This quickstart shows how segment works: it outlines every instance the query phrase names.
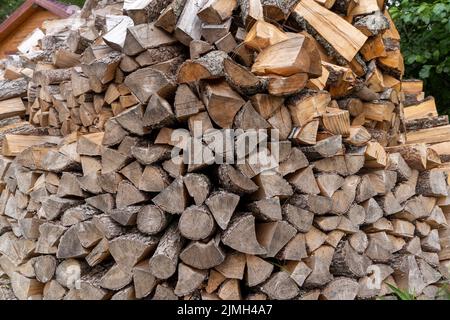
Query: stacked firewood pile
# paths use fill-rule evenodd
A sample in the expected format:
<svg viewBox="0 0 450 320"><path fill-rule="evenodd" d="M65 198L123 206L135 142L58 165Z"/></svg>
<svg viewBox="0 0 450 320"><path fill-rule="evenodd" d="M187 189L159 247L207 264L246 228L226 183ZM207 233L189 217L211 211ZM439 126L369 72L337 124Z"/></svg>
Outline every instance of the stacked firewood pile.
<svg viewBox="0 0 450 320"><path fill-rule="evenodd" d="M449 276L450 246L449 216L450 196L446 172L441 168L446 156L427 142L408 144L412 133L427 126L421 104L427 103L411 82L402 82L403 63L399 45L400 37L382 1L248 0L128 0L124 1L89 1L79 16L54 25L34 51L25 56L29 77L4 80L0 98L7 108L14 101L21 104L17 116L28 116L31 124L46 133L30 135L4 134L0 172L3 181L0 202L0 280L0 298L30 299L370 299L393 294L388 284L412 292L423 299L434 299L439 295L440 281Z"/></svg>

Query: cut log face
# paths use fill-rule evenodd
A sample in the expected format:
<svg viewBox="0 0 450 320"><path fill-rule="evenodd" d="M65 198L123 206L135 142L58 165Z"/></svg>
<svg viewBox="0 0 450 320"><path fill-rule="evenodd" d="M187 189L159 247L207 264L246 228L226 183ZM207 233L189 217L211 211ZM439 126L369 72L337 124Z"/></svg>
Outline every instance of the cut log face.
<svg viewBox="0 0 450 320"><path fill-rule="evenodd" d="M220 165L218 170L219 180L221 184L226 190L237 194L241 194L252 193L258 190L258 186L250 179L245 176L236 169L230 165L224 164Z"/></svg>
<svg viewBox="0 0 450 320"><path fill-rule="evenodd" d="M124 46L124 53L130 56L134 56L142 52L147 49L156 48L162 46L172 45L172 44L176 43L176 39L169 34L158 28L152 23L148 24L141 24L133 26L128 28Z"/></svg>
<svg viewBox="0 0 450 320"><path fill-rule="evenodd" d="M288 300L293 298L299 294L299 289L297 285L294 280L290 277L288 273L283 271L273 274L271 277L262 287L262 291L267 294L270 299L279 300Z"/></svg>
<svg viewBox="0 0 450 320"><path fill-rule="evenodd" d="M132 276L131 272L127 272L122 269L117 265L113 265L103 276L100 280L100 287L111 290L119 290L123 288L129 284L132 280Z"/></svg>
<svg viewBox="0 0 450 320"><path fill-rule="evenodd" d="M42 283L48 283L53 277L55 273L56 269L57 263L56 259L52 256L48 255L44 256L42 256L38 257L33 265L37 280Z"/></svg>
<svg viewBox="0 0 450 320"><path fill-rule="evenodd" d="M350 245L350 243L346 241L342 241L336 250L331 267L333 274L352 277L361 277L365 275L369 266L371 262L367 257L363 255L359 255Z"/></svg>
<svg viewBox="0 0 450 320"><path fill-rule="evenodd" d="M273 222L258 224L256 228L256 233L258 241L262 245L266 248L267 252L264 257L275 257L282 248L294 237L297 232L295 228L286 222L280 221L278 222Z"/></svg>
<svg viewBox="0 0 450 320"><path fill-rule="evenodd" d="M182 179L177 179L170 185L156 196L156 197L152 199L153 203L165 211L174 214L181 214L185 209L187 205L187 193L183 183Z"/></svg>
<svg viewBox="0 0 450 320"><path fill-rule="evenodd" d="M232 193L224 192L225 191L220 191L212 194L205 202L213 216L216 222L222 230L226 229L239 202L240 197Z"/></svg>
<svg viewBox="0 0 450 320"><path fill-rule="evenodd" d="M212 24L219 24L230 17L231 17L233 11L237 6L237 1L235 0L230 1L222 0L209 0L197 14L201 20L205 23Z"/></svg>
<svg viewBox="0 0 450 320"><path fill-rule="evenodd" d="M263 91L267 85L266 81L256 76L246 68L230 59L226 58L223 62L223 66L226 79L229 84L236 90L241 93L248 95L256 94Z"/></svg>
<svg viewBox="0 0 450 320"><path fill-rule="evenodd" d="M174 87L171 81L161 72L153 68L149 67L148 68L140 69L132 73L126 77L124 82L128 87L133 94L138 98L141 103L146 104L150 98L153 94L157 94L164 98L174 92ZM141 86L142 82L148 84L144 87Z"/></svg>
<svg viewBox="0 0 450 320"><path fill-rule="evenodd" d="M209 237L214 231L215 226L214 219L208 209L204 206L199 207L197 206L191 206L184 211L181 216L179 222L179 228L182 235L184 237L191 240L203 240Z"/></svg>
<svg viewBox="0 0 450 320"><path fill-rule="evenodd" d="M217 237L206 243L198 242L192 242L186 247L183 250L180 254L180 259L186 264L197 269L207 270L215 267L219 265L224 261L226 256L224 251L219 245Z"/></svg>
<svg viewBox="0 0 450 320"><path fill-rule="evenodd" d="M139 211L137 214L136 221L137 227L139 231L145 234L151 235L155 235L164 230L170 221L169 213L164 212L156 206L148 205L139 209Z"/></svg>
<svg viewBox="0 0 450 320"><path fill-rule="evenodd" d="M258 242L256 235L255 228L255 218L251 215L242 215L240 216L236 216L222 235L222 242L226 245L238 251L243 253L256 255L260 254L264 254L268 251Z"/></svg>
<svg viewBox="0 0 450 320"><path fill-rule="evenodd" d="M114 259L118 265L126 270L131 270L136 264L142 260L149 254L154 250L157 244L157 240L152 237L145 237L139 234L128 234L116 238L109 242L109 248L111 255Z"/></svg>
<svg viewBox="0 0 450 320"><path fill-rule="evenodd" d="M229 279L237 279L242 280L244 277L244 271L246 263L246 256L241 253L234 253L227 256L225 260L219 265L214 268L224 276Z"/></svg>
<svg viewBox="0 0 450 320"><path fill-rule="evenodd" d="M246 102L224 81L221 81L217 83L209 83L204 85L202 92L203 101L207 108L207 110L212 121L222 128L231 128L234 118L237 113Z"/></svg>
<svg viewBox="0 0 450 320"><path fill-rule="evenodd" d="M203 79L217 79L223 76L224 72L223 68L224 60L228 58L227 53L220 51L213 51L208 53L204 56L193 60L189 60L182 64L178 72L178 83L190 83L197 82Z"/></svg>
<svg viewBox="0 0 450 320"><path fill-rule="evenodd" d="M330 282L322 292L322 296L327 300L354 300L358 292L358 282L352 279L346 278L339 278Z"/></svg>
<svg viewBox="0 0 450 320"><path fill-rule="evenodd" d="M253 287L258 285L262 283L269 278L272 273L274 266L268 262L256 256L252 255L246 255L246 264L247 268L246 275L246 281L249 287Z"/></svg>
<svg viewBox="0 0 450 320"><path fill-rule="evenodd" d="M254 202L249 205L249 208L258 220L267 221L282 221L282 212L279 198L275 196L275 198L259 200Z"/></svg>
<svg viewBox="0 0 450 320"><path fill-rule="evenodd" d="M178 263L178 280L174 292L176 295L180 297L188 295L195 291L200 286L207 276L207 272L202 270L195 269L188 266L183 263Z"/></svg>
<svg viewBox="0 0 450 320"><path fill-rule="evenodd" d="M331 47L331 50L340 57L344 58L348 62L352 60L356 54L363 45L367 39L367 37L357 29L348 23L343 19L337 15L330 12L313 0L307 0L300 3L294 8L294 17L302 18L306 21L308 30L310 33L320 35L323 39L325 47ZM341 30L340 34L333 31L333 29Z"/></svg>
<svg viewBox="0 0 450 320"><path fill-rule="evenodd" d="M272 45L268 47L260 53L252 67L252 72L259 75L263 75L274 74L287 77L300 73L307 73L313 77L317 77L321 76L320 57L317 48L314 53L308 46L314 46L307 37L297 36ZM283 53L283 59L278 61L274 59L274 52ZM318 69L320 73L316 73Z"/></svg>
<svg viewBox="0 0 450 320"><path fill-rule="evenodd" d="M117 208L122 209L132 205L134 205L145 201L149 198L145 194L139 191L135 186L128 182L123 181L119 184L116 198L116 202Z"/></svg>
<svg viewBox="0 0 450 320"><path fill-rule="evenodd" d="M202 205L208 197L210 191L211 185L209 180L207 176L203 175L195 174L188 174L183 179L184 183L189 194L194 200L197 205Z"/></svg>
<svg viewBox="0 0 450 320"><path fill-rule="evenodd" d="M58 247L57 258L61 259L76 258L87 256L86 255L90 252L83 247L81 242L78 237L78 226L75 225L68 229L61 238Z"/></svg>

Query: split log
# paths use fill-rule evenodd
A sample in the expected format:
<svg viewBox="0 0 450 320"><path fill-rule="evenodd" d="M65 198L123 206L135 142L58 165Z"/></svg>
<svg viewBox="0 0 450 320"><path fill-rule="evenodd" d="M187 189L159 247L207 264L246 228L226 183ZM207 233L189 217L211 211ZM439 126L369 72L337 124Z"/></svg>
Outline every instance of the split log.
<svg viewBox="0 0 450 320"><path fill-rule="evenodd" d="M313 287L323 286L332 280L333 276L331 274L329 270L333 256L334 248L327 246L322 246L314 252L311 256L306 259L305 263L312 271L305 281L304 286L308 288Z"/></svg>
<svg viewBox="0 0 450 320"><path fill-rule="evenodd" d="M221 81L217 83L205 83L202 87L202 95L203 101L207 108L209 115L214 122L222 128L229 128L231 127L235 116L240 109L246 102L230 87L226 81Z"/></svg>
<svg viewBox="0 0 450 320"><path fill-rule="evenodd" d="M215 223L214 225L214 220L208 209L204 206L199 207L195 206L191 206L186 209L182 214L179 221L179 228L182 236L188 239L194 240L203 240L211 236L214 231Z"/></svg>
<svg viewBox="0 0 450 320"><path fill-rule="evenodd" d="M147 297L155 288L158 284L157 279L150 273L148 260L144 260L137 264L133 269L133 280L135 292L136 299L141 299Z"/></svg>
<svg viewBox="0 0 450 320"><path fill-rule="evenodd" d="M132 206L122 209L114 209L109 212L111 218L123 226L131 226L136 225L138 211L142 208L139 206Z"/></svg>
<svg viewBox="0 0 450 320"><path fill-rule="evenodd" d="M118 265L126 270L131 270L136 264L142 260L153 251L156 247L158 242L156 238L150 236L148 237L135 233L130 233L118 237L109 242L109 250L112 256Z"/></svg>
<svg viewBox="0 0 450 320"><path fill-rule="evenodd" d="M227 228L222 235L222 242L226 245L240 252L250 254L265 254L266 250L257 240L255 229L255 218L251 215L241 215L235 217Z"/></svg>
<svg viewBox="0 0 450 320"><path fill-rule="evenodd" d="M178 19L181 14L186 3L186 0L175 0L170 4L163 10L161 12L158 18L155 23L155 27L156 26L170 33L174 32Z"/></svg>
<svg viewBox="0 0 450 320"><path fill-rule="evenodd" d="M296 22L304 26L307 31L318 39L330 55L339 59L344 59L344 61L350 62L361 48L367 39L365 35L358 30L339 16L329 11L313 0L307 0L300 3L295 7L292 15ZM340 33L335 31L340 29Z"/></svg>
<svg viewBox="0 0 450 320"><path fill-rule="evenodd" d="M187 205L187 193L183 183L182 179L176 179L175 181L155 197L152 199L153 203L165 211L172 214L181 214L185 209Z"/></svg>
<svg viewBox="0 0 450 320"><path fill-rule="evenodd" d="M222 23L226 20L231 17L233 11L237 6L237 0L225 1L227 0L209 0L202 8L197 14L200 19L205 23L210 24L218 24Z"/></svg>
<svg viewBox="0 0 450 320"><path fill-rule="evenodd" d="M299 294L299 289L297 285L287 272L282 271L276 273L272 275L268 281L262 286L261 290L268 295L269 299L280 300L287 300L292 299Z"/></svg>
<svg viewBox="0 0 450 320"><path fill-rule="evenodd" d="M100 287L111 290L120 290L127 286L132 280L132 273L121 268L116 264L111 267L100 279Z"/></svg>
<svg viewBox="0 0 450 320"><path fill-rule="evenodd" d="M13 272L11 278L11 286L15 296L20 300L28 300L34 297L42 295L43 287L44 285L35 279L30 279L24 276L17 272Z"/></svg>
<svg viewBox="0 0 450 320"><path fill-rule="evenodd" d="M180 232L177 227L177 224L173 224L168 228L167 228L164 234L160 240L155 252L149 261L150 272L158 279L168 279L175 273L181 248L182 248L183 242Z"/></svg>
<svg viewBox="0 0 450 320"><path fill-rule="evenodd" d="M154 21L158 17L160 13L171 1L169 0L142 0L140 1L125 1L123 8L124 13L131 17L135 25L138 25L150 21Z"/></svg>
<svg viewBox="0 0 450 320"><path fill-rule="evenodd" d="M226 229L239 202L240 198L236 194L220 191L212 194L205 202L212 214L216 222L222 230Z"/></svg>
<svg viewBox="0 0 450 320"><path fill-rule="evenodd" d="M246 276L246 282L249 287L254 287L262 283L268 279L273 272L274 266L268 262L257 256L251 255L246 255L246 263L247 267Z"/></svg>
<svg viewBox="0 0 450 320"><path fill-rule="evenodd" d="M153 300L176 300L179 298L174 294L174 290L166 285L158 285L155 290L155 293L152 299Z"/></svg>
<svg viewBox="0 0 450 320"><path fill-rule="evenodd" d="M254 75L248 70L245 67L238 64L232 60L227 58L223 60L223 67L225 76L229 84L238 91L246 95L252 95L263 91L267 85L266 81Z"/></svg>
<svg viewBox="0 0 450 320"><path fill-rule="evenodd" d="M219 180L222 186L227 190L233 193L239 194L252 193L258 190L258 186L251 180L245 176L233 167L229 165L224 164L219 166L218 172Z"/></svg>
<svg viewBox="0 0 450 320"><path fill-rule="evenodd" d="M319 77L322 71L320 63L320 56L314 44L309 38L300 35L272 45L263 50L257 57L252 67L252 72L258 75L263 75L274 74L287 77L300 73L305 73L314 78ZM274 60L275 52L283 54L283 59L279 60Z"/></svg>
<svg viewBox="0 0 450 320"><path fill-rule="evenodd" d="M420 173L419 178L417 184L417 193L426 196L448 196L446 184L446 178L445 174L441 171L437 170L431 170L429 171L425 171Z"/></svg>
<svg viewBox="0 0 450 320"><path fill-rule="evenodd" d="M187 246L183 250L180 254L180 259L186 264L192 267L199 269L205 270L213 268L221 264L225 259L225 253L219 245L218 241L219 239L217 237L213 239L206 243L198 242L192 242Z"/></svg>
<svg viewBox="0 0 450 320"><path fill-rule="evenodd" d="M320 215L322 215L330 211L332 206L332 202L330 198L325 197L317 195L309 195L295 194L289 201L290 204L297 206L303 209L314 213Z"/></svg>
<svg viewBox="0 0 450 320"><path fill-rule="evenodd" d="M126 55L130 56L134 56L138 54L143 52L148 49L152 49L172 45L176 43L176 39L169 34L162 30L158 28L152 23L148 24L141 24L128 28L124 46L123 51Z"/></svg>
<svg viewBox="0 0 450 320"><path fill-rule="evenodd" d="M339 135L329 137L318 142L314 146L308 147L301 147L302 152L306 155L309 160L315 160L323 158L327 158L332 157L342 152L342 137L343 136Z"/></svg>
<svg viewBox="0 0 450 320"><path fill-rule="evenodd" d="M279 1L275 0L261 0L262 8L263 6L264 17L270 20L281 21L286 19L292 11L292 7L295 5L296 1L294 0Z"/></svg>
<svg viewBox="0 0 450 320"><path fill-rule="evenodd" d="M56 260L53 256L49 255L44 255L46 256L38 256L33 265L37 280L42 283L46 283L50 281L53 277L55 273L57 264Z"/></svg>
<svg viewBox="0 0 450 320"><path fill-rule="evenodd" d="M317 92L309 92L292 97L287 101L287 106L291 114L293 123L298 126L302 126L306 124L315 118L320 116L326 112L326 108L329 104L331 100L329 93L324 91Z"/></svg>
<svg viewBox="0 0 450 320"><path fill-rule="evenodd" d="M371 263L370 259L363 255L360 255L351 247L349 242L344 241L339 244L333 257L333 262L331 268L333 274L351 277L361 277L365 275L367 271L367 269Z"/></svg>
<svg viewBox="0 0 450 320"><path fill-rule="evenodd" d="M78 226L76 225L69 228L64 234L61 238L58 246L58 250L56 255L58 259L62 259L75 258L84 257L90 252L82 246L81 242L78 237Z"/></svg>
<svg viewBox="0 0 450 320"><path fill-rule="evenodd" d="M185 4L182 12L179 16L176 26L174 34L177 39L182 43L187 46L189 46L190 42L194 40L200 40L201 36L201 25L202 23L198 15L199 12L206 2L206 0L187 0Z"/></svg>
<svg viewBox="0 0 450 320"><path fill-rule="evenodd" d="M226 53L222 51L212 51L201 57L194 60L189 60L182 64L178 72L178 76L177 77L178 83L190 83L199 81L203 79L216 79L221 78L224 74L223 66L224 64L224 60L228 57Z"/></svg>
<svg viewBox="0 0 450 320"><path fill-rule="evenodd" d="M128 182L123 181L119 183L116 198L116 204L118 209L122 209L132 205L134 205L148 200L148 196L142 192L138 190L135 186Z"/></svg>
<svg viewBox="0 0 450 320"><path fill-rule="evenodd" d="M6 80L0 81L0 90L1 92L0 97L0 101L2 101L18 97L25 97L27 93L27 84L28 84L26 79L19 79L15 80L11 80L13 81Z"/></svg>
<svg viewBox="0 0 450 320"><path fill-rule="evenodd" d="M147 205L141 208L140 209L137 215L136 221L137 227L139 231L145 234L151 235L155 235L159 233L165 229L169 223L170 219L169 214L164 212L156 206Z"/></svg>
<svg viewBox="0 0 450 320"><path fill-rule="evenodd" d="M207 198L208 198L211 186L210 182L207 176L198 174L189 174L184 177L183 181L190 196L194 199L195 203L199 206L203 204Z"/></svg>
<svg viewBox="0 0 450 320"><path fill-rule="evenodd" d="M358 282L352 279L341 277L343 278L338 278L333 280L326 286L322 292L322 296L327 300L354 300L358 292Z"/></svg>
<svg viewBox="0 0 450 320"><path fill-rule="evenodd" d="M256 21L260 20L264 20L264 17L263 8L260 0L240 0L239 3L241 11L241 18L244 25L247 28L254 24Z"/></svg>
<svg viewBox="0 0 450 320"><path fill-rule="evenodd" d="M24 116L26 111L24 103L23 103L21 98L11 98L13 99L9 99L1 101L0 102L0 120L17 116L23 117Z"/></svg>
<svg viewBox="0 0 450 320"><path fill-rule="evenodd" d="M126 77L124 82L133 94L138 98L140 102L144 104L148 102L150 98L153 94L157 94L162 97L165 98L171 95L174 91L174 85L170 79L160 71L157 70L151 67L146 68L137 70ZM144 87L141 86L142 83L147 83L148 85Z"/></svg>
<svg viewBox="0 0 450 320"><path fill-rule="evenodd" d="M248 207L252 212L258 220L265 221L265 222L270 221L282 221L282 215L280 201L278 197L269 199L265 199L253 202L248 205Z"/></svg>
<svg viewBox="0 0 450 320"><path fill-rule="evenodd" d="M178 296L184 296L188 295L192 293L202 284L205 279L207 275L207 271L195 269L188 266L183 263L178 263L178 280L174 292Z"/></svg>
<svg viewBox="0 0 450 320"><path fill-rule="evenodd" d="M270 46L283 41L289 39L288 35L279 29L275 26L269 23L262 20L258 20L252 27L248 32L244 40L244 44L248 47L260 52L261 51Z"/></svg>

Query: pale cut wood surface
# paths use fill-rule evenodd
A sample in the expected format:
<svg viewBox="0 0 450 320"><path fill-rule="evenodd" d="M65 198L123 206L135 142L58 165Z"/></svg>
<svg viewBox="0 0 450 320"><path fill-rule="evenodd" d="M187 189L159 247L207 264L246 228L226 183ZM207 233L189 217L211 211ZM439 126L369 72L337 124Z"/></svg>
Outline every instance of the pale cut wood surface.
<svg viewBox="0 0 450 320"><path fill-rule="evenodd" d="M367 37L357 29L336 14L328 10L317 3L313 0L302 0L297 6L294 11L305 19L325 40L331 44L336 51L344 57L347 61L351 61L364 44L367 39Z"/></svg>

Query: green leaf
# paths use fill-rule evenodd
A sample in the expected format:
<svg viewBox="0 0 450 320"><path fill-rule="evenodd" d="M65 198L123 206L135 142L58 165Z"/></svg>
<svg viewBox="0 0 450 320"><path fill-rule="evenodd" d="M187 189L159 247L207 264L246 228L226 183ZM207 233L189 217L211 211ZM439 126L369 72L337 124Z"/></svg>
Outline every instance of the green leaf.
<svg viewBox="0 0 450 320"><path fill-rule="evenodd" d="M430 65L424 65L420 71L419 74L420 77L425 79L429 77L430 75L431 68L434 66Z"/></svg>
<svg viewBox="0 0 450 320"><path fill-rule="evenodd" d="M396 287L388 283L386 283L387 285L396 296L401 300L416 300L415 296Z"/></svg>
<svg viewBox="0 0 450 320"><path fill-rule="evenodd" d="M436 4L433 8L432 12L436 14L438 14L445 13L447 8L445 4L441 3L437 3L439 4Z"/></svg>

